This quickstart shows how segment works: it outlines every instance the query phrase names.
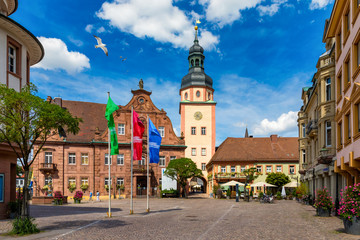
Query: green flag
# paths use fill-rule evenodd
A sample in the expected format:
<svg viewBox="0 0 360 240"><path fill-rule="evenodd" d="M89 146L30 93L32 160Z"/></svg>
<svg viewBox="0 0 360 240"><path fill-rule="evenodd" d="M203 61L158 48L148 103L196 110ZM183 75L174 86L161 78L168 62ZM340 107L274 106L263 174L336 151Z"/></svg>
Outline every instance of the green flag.
<svg viewBox="0 0 360 240"><path fill-rule="evenodd" d="M108 126L110 134L111 151L110 155L115 155L119 154L118 145L117 135L116 132L115 125L113 117L113 112L119 109L117 105L113 102L111 98L109 96L106 108L105 117L108 121Z"/></svg>

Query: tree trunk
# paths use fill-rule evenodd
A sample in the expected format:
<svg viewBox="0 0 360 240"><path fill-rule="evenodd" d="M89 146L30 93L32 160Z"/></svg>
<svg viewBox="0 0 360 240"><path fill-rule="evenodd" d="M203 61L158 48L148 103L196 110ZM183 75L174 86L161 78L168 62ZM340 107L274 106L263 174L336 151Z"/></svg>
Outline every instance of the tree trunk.
<svg viewBox="0 0 360 240"><path fill-rule="evenodd" d="M29 213L28 198L29 198L28 187L29 169L27 168L24 169L25 174L24 181L23 194L21 210L21 218L27 218L29 217Z"/></svg>

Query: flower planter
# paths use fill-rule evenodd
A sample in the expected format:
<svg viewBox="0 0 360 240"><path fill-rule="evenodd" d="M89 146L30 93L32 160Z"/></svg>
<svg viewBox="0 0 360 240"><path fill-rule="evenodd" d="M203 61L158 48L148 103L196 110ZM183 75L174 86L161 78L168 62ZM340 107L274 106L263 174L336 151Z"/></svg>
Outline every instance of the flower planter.
<svg viewBox="0 0 360 240"><path fill-rule="evenodd" d="M343 219L344 226L345 230L346 233L356 235L360 235L360 218L358 218L354 216L352 220L353 221L351 221L347 219Z"/></svg>
<svg viewBox="0 0 360 240"><path fill-rule="evenodd" d="M318 209L316 209L317 215L317 216L322 217L330 217L331 211L331 209L316 208Z"/></svg>
<svg viewBox="0 0 360 240"><path fill-rule="evenodd" d="M77 199L74 199L74 203L79 204L81 203L81 200Z"/></svg>

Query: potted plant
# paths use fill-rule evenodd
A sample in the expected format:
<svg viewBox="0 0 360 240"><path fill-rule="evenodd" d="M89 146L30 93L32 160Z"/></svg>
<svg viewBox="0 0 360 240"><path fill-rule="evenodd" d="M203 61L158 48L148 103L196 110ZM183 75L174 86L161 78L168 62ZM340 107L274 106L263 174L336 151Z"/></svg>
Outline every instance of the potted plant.
<svg viewBox="0 0 360 240"><path fill-rule="evenodd" d="M76 191L76 192L73 198L74 198L74 203L81 203L82 198L83 196L83 192L81 191Z"/></svg>
<svg viewBox="0 0 360 240"><path fill-rule="evenodd" d="M74 183L70 183L68 187L68 188L71 193L76 189L76 184Z"/></svg>
<svg viewBox="0 0 360 240"><path fill-rule="evenodd" d="M108 193L109 190L109 187L110 186L106 185L104 187Z"/></svg>
<svg viewBox="0 0 360 240"><path fill-rule="evenodd" d="M331 197L329 194L329 193L325 186L323 190L318 190L316 194L316 198L315 201L314 206L316 209L317 215L321 217L329 217L331 213L331 211L334 205Z"/></svg>
<svg viewBox="0 0 360 240"><path fill-rule="evenodd" d="M54 204L57 205L62 205L63 203L64 196L62 195L60 191L55 191L54 194Z"/></svg>
<svg viewBox="0 0 360 240"><path fill-rule="evenodd" d="M230 199L231 193L230 187L229 189L228 187L226 194L226 198L229 199Z"/></svg>
<svg viewBox="0 0 360 240"><path fill-rule="evenodd" d="M354 186L348 186L341 190L340 208L339 208L338 212L339 216L343 219L344 226L345 228L345 232L351 234L360 235L360 183L356 184L352 185Z"/></svg>
<svg viewBox="0 0 360 240"><path fill-rule="evenodd" d="M83 184L79 187L81 188L84 193L88 188L89 187L88 184Z"/></svg>
<svg viewBox="0 0 360 240"><path fill-rule="evenodd" d="M277 191L276 195L276 199L279 200L283 199L282 198L281 193L280 191Z"/></svg>

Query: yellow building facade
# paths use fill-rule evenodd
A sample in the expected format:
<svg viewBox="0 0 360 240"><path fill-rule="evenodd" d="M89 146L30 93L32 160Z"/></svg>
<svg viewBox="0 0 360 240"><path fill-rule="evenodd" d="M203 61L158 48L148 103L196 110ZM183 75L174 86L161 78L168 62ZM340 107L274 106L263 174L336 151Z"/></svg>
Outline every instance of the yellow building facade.
<svg viewBox="0 0 360 240"><path fill-rule="evenodd" d="M343 179L334 172L334 163L336 160L336 142L335 101L335 85L336 81L335 74L335 38L326 38L325 35L330 22L326 20L323 41L325 44L325 51L319 58L316 65L317 70L312 79L312 86L302 88L302 97L303 105L298 114L299 144L300 166L301 181L308 185L309 193L314 198L317 190L327 188L334 199L339 199L339 190L343 185Z"/></svg>
<svg viewBox="0 0 360 240"><path fill-rule="evenodd" d="M326 39L336 38L335 53L336 99L336 111L335 115L336 127L336 161L334 165L334 171L342 175L346 180L346 185L350 185L360 182L360 85L360 19L359 15L360 11L360 2L356 0L337 0L334 4L329 23L329 26L326 32Z"/></svg>

